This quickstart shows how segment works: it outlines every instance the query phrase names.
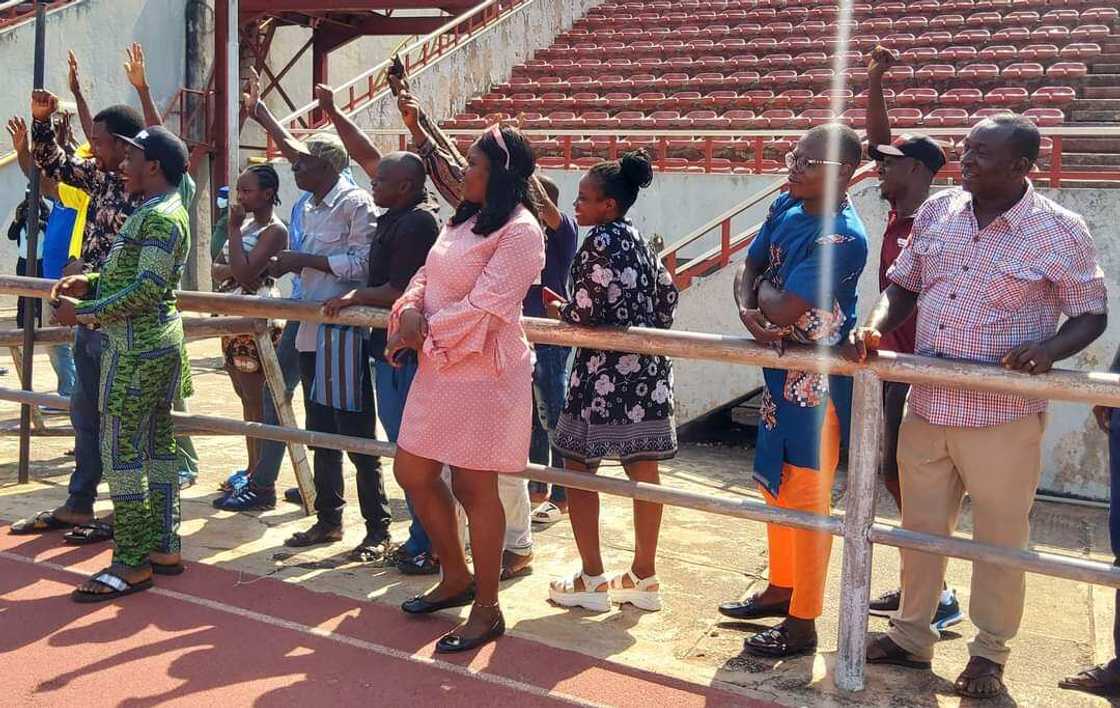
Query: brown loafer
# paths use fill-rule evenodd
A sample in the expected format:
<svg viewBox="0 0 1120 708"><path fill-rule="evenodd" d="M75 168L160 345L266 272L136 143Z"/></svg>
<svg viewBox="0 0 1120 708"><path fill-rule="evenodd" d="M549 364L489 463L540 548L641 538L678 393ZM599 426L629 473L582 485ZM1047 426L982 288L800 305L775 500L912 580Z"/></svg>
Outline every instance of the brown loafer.
<svg viewBox="0 0 1120 708"><path fill-rule="evenodd" d="M890 639L887 635L882 635L868 642L866 650L866 663L899 666L905 668L925 670L931 670L932 662L918 657L909 653Z"/></svg>

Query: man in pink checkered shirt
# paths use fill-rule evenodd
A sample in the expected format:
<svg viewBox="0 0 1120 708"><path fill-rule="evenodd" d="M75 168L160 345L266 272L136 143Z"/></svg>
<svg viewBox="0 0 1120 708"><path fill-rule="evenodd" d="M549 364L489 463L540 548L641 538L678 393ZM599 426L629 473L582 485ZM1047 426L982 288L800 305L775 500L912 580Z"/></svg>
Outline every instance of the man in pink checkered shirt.
<svg viewBox="0 0 1120 708"><path fill-rule="evenodd" d="M917 355L1000 364L1008 369L1037 375L1084 349L1106 329L1107 296L1093 241L1082 218L1036 193L1027 177L1040 151L1039 131L1028 120L1009 114L978 123L967 136L962 157L962 187L946 190L929 199L917 212L910 241L888 274L891 281L865 325L852 333L848 355L861 360L877 347L881 336L900 325L917 308ZM915 501L903 507L903 528L948 536L954 529L965 492L971 500L976 541L1023 549L1029 541L1029 514L1041 471L1041 447L1046 405L1044 400L926 385L913 385L897 451L903 497ZM973 568L970 614L979 632L969 646L971 659L955 684L959 694L970 697L990 697L1003 691L1002 673L1009 653L1006 643L1017 632L1022 616L1025 586L1023 571L979 562ZM869 643L867 661L929 669L937 634L929 627L943 587L945 557L902 550L902 599L890 633Z"/></svg>

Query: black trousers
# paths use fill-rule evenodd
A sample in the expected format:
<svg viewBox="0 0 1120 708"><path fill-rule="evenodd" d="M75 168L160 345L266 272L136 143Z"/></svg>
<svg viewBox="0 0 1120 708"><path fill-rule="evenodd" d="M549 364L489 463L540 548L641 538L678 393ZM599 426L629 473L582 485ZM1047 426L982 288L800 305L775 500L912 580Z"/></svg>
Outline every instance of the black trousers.
<svg viewBox="0 0 1120 708"><path fill-rule="evenodd" d="M17 310L16 319L18 328L24 328L24 314L25 302L30 299L33 305L35 323L38 328L42 325L42 300L38 298L26 298L21 296L17 298ZM23 258L17 258L16 271L16 276L23 276L27 274L27 260ZM37 263L36 273L38 277L42 277L42 260L40 259Z"/></svg>
<svg viewBox="0 0 1120 708"><path fill-rule="evenodd" d="M300 373L306 414L305 426L308 430L371 439L376 439L376 416L369 371L362 383L363 412L353 412L334 409L315 402L310 399L315 373L315 352L299 352ZM350 452L348 456L356 469L357 486L360 509L365 520L368 536L388 538L391 515L378 457ZM312 447L314 478L317 495L315 506L320 523L334 527L342 526L342 512L345 505L341 450Z"/></svg>

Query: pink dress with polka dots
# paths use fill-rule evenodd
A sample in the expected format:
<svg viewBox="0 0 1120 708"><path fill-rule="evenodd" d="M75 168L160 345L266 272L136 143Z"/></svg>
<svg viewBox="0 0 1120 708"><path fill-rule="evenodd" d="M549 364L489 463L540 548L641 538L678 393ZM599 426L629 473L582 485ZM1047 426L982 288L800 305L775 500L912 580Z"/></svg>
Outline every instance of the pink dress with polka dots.
<svg viewBox="0 0 1120 708"><path fill-rule="evenodd" d="M532 353L520 322L522 301L544 266L544 235L536 219L525 207L518 207L504 227L485 237L472 233L475 217L457 226L446 224L426 260L395 305L389 323L390 336L396 332L401 311L409 306L421 309L429 324L429 334L419 355L419 367L407 399L397 444L411 454L467 469L515 472L526 468L531 434L532 396Z"/></svg>

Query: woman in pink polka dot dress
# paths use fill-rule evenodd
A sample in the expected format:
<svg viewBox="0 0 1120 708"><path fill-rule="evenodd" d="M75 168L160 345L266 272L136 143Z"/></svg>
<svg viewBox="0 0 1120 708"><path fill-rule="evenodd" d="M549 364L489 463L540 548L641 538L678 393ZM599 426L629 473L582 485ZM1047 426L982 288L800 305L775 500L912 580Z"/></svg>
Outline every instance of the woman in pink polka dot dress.
<svg viewBox="0 0 1120 708"><path fill-rule="evenodd" d="M532 390L532 354L520 323L522 301L544 266L543 232L533 212L528 185L536 163L530 145L515 129L494 127L469 149L463 184L463 201L430 250L427 261L395 304L390 318L388 360L407 347L419 352L419 368L407 398L393 470L431 539L441 563L442 577L438 587L401 605L405 613L420 614L474 603L467 622L438 641L437 652L466 651L501 636L505 628L497 597L506 522L498 493L497 474L521 471L527 466L531 432ZM453 493L467 511L475 574L471 576L460 541L451 495L440 475L444 464L451 466Z"/></svg>

